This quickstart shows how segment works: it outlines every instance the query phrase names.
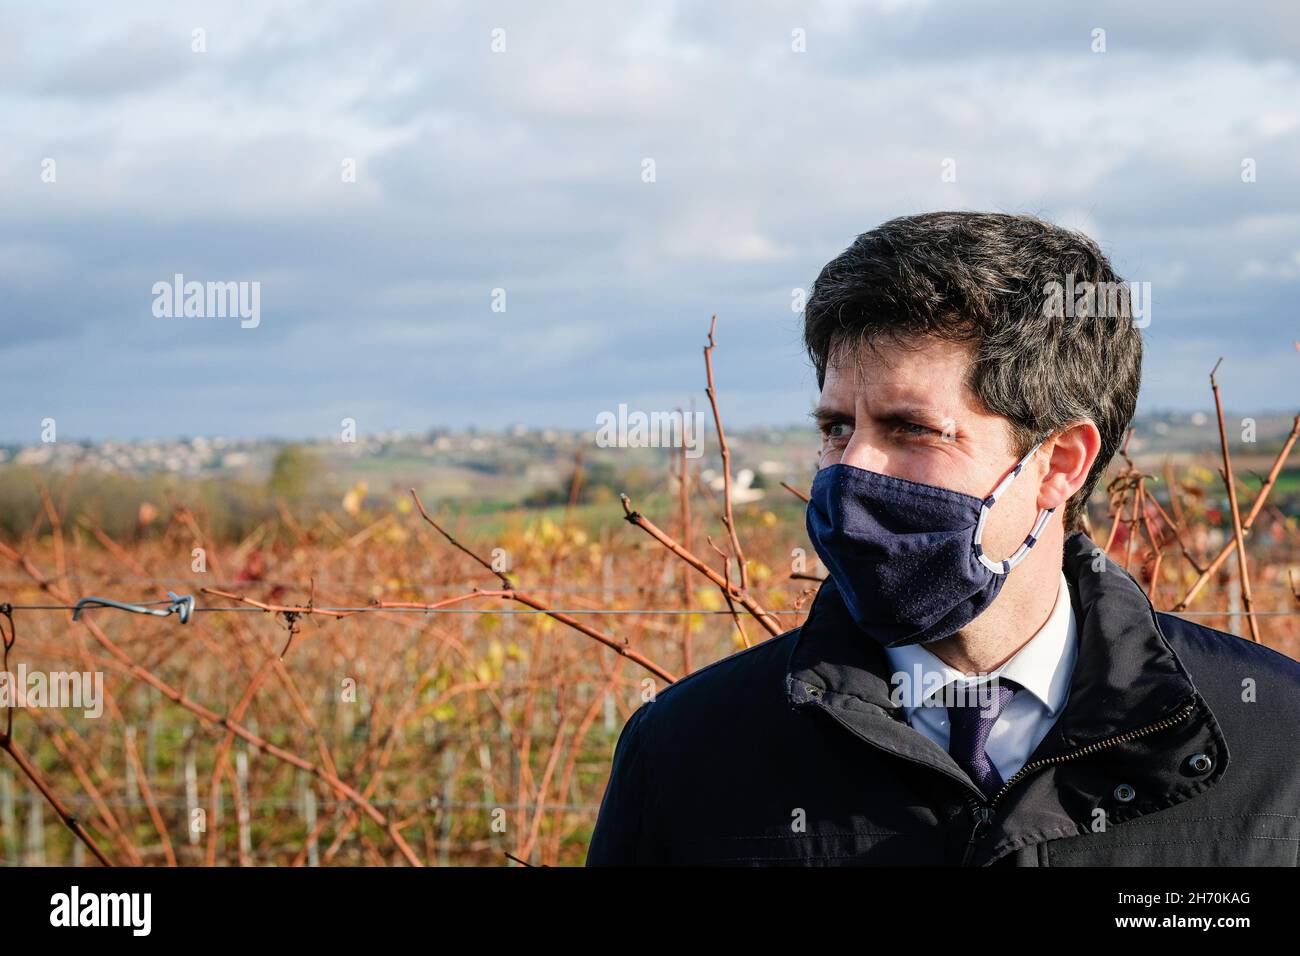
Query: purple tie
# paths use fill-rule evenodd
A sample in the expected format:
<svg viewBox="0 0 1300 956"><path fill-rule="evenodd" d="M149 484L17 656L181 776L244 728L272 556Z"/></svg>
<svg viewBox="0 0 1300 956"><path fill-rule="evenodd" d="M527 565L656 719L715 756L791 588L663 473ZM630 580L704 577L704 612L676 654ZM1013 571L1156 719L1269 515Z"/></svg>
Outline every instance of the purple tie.
<svg viewBox="0 0 1300 956"><path fill-rule="evenodd" d="M1021 687L1016 682L1006 678L984 683L967 688L964 702L947 707L950 721L949 753L990 800L1001 788L1005 782L985 751L985 746L994 725L1006 705ZM991 683L995 683L995 692L990 694L987 686Z"/></svg>

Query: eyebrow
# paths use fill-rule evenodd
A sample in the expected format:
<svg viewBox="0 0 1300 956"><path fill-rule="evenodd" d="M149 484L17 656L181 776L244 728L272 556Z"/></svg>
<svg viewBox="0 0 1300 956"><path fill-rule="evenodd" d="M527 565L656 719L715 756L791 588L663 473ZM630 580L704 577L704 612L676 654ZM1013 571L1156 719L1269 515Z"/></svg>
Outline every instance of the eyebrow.
<svg viewBox="0 0 1300 956"><path fill-rule="evenodd" d="M902 403L897 405L884 408L872 417L880 421L914 421L928 425L937 425L942 423L943 418L935 409L916 404ZM819 426L845 421L853 421L856 416L853 410L846 411L836 406L819 405L808 414Z"/></svg>
<svg viewBox="0 0 1300 956"><path fill-rule="evenodd" d="M819 427L845 420L851 420L855 417L853 412L846 412L830 406L819 405L809 412L809 416Z"/></svg>

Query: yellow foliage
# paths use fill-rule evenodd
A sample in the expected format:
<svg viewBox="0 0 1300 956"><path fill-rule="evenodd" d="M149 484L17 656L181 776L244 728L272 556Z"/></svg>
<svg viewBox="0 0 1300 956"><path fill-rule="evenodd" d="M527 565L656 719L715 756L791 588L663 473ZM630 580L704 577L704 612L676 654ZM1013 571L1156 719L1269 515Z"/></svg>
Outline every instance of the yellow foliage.
<svg viewBox="0 0 1300 956"><path fill-rule="evenodd" d="M529 523L524 532L524 540L527 544L545 547L552 546L562 540L563 536L559 527L548 517Z"/></svg>
<svg viewBox="0 0 1300 956"><path fill-rule="evenodd" d="M345 512L354 517L360 513L368 488L367 484L363 479L346 493L342 501L342 507Z"/></svg>
<svg viewBox="0 0 1300 956"><path fill-rule="evenodd" d="M722 610L724 607L724 601L720 591L714 588L703 588L696 591L695 598L697 606L707 610L713 611Z"/></svg>

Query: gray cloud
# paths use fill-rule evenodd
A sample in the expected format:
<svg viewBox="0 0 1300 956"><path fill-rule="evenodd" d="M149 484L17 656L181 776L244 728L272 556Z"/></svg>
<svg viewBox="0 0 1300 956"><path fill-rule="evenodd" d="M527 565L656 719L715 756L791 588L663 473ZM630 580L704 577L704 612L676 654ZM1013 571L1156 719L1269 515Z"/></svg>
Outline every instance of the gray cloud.
<svg viewBox="0 0 1300 956"><path fill-rule="evenodd" d="M377 429L516 422L585 426L618 402L669 407L702 400L699 350L711 313L720 317L718 369L735 423L800 420L812 391L790 295L858 234L890 216L940 207L1030 212L1093 232L1126 278L1153 283L1145 405L1203 407L1203 375L1221 353L1233 405L1288 408L1295 403L1294 296L1300 288L1300 15L1287 3L1258 4L1229 18L1209 4L1103 3L1075 12L1022 1L978 6L914 2L736 3L275 4L228 8L199 3L76 4L58 17L33 6L0 12L0 335L6 346L1 440L31 440L44 416L59 412L61 433L95 438L184 434L324 434L349 414ZM153 317L150 287L180 271L190 279L262 282L262 325ZM1091 30L1106 29L1107 53L1090 52ZM958 182L940 182L940 162L955 159ZM507 289L507 312L491 311L492 289ZM1255 160L1259 181L1242 183L1239 164ZM791 31L806 31L807 53L791 52ZM191 52L193 30L206 30L207 53ZM57 183L40 181L45 158L56 161ZM493 29L505 29L506 53L491 52ZM356 161L357 183L340 181L344 161ZM643 160L655 161L656 182L641 182Z"/></svg>

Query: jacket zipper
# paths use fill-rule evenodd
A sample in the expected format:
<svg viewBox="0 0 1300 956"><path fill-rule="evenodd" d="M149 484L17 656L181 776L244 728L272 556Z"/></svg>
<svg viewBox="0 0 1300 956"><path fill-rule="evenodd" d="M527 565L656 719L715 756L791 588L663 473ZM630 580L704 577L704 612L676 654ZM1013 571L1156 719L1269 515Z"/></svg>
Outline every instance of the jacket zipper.
<svg viewBox="0 0 1300 956"><path fill-rule="evenodd" d="M1175 714L1149 725L1089 744L1071 753L1035 760L1020 768L987 803L970 800L974 822L962 861L962 866L968 865L978 841L992 821L998 803L1011 788L1030 774L1044 767L1065 762L1172 727L1190 717L1197 707L1194 698Z"/></svg>

